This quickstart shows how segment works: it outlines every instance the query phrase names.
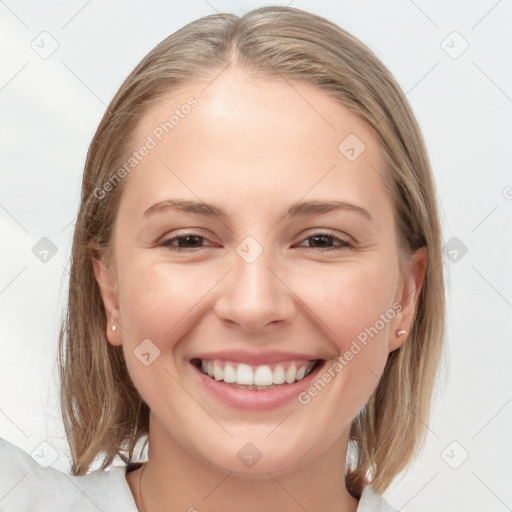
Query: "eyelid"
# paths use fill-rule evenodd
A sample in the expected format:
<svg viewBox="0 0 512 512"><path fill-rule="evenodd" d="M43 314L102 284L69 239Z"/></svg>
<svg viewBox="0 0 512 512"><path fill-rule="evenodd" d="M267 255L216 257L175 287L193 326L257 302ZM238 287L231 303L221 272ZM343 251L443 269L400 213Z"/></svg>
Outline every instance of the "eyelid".
<svg viewBox="0 0 512 512"><path fill-rule="evenodd" d="M166 246L171 247L170 242L181 238L185 238L189 236L193 236L201 238L205 241L210 242L209 236L203 231L198 228L189 228L188 230L184 228L183 232L173 232L171 236L165 236L156 244L159 246ZM208 245L195 248L189 249L176 247L176 250L190 251L213 246L213 244ZM196 232L195 229L199 229Z"/></svg>
<svg viewBox="0 0 512 512"><path fill-rule="evenodd" d="M351 236L345 233L340 233L327 228L312 228L307 230L304 234L301 235L301 238L304 239L314 236L319 236L321 235L328 236L342 240L346 242L355 244L357 242Z"/></svg>
<svg viewBox="0 0 512 512"><path fill-rule="evenodd" d="M338 250L354 248L356 247L356 244L351 237L347 239L327 229L315 228L316 230L310 233L307 233L301 236L301 243L313 237L324 237L331 238L335 242L339 243L341 245L335 245L331 247L324 248L304 247L304 249L316 252L325 252L331 250Z"/></svg>

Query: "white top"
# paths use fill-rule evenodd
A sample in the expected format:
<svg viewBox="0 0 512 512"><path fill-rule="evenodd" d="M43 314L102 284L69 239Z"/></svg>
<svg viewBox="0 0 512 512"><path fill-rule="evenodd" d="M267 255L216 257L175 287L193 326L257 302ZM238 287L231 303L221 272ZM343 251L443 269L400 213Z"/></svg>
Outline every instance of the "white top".
<svg viewBox="0 0 512 512"><path fill-rule="evenodd" d="M0 512L66 512L70 511L75 512L138 512L137 508L126 479L126 466L113 466L108 470L99 470L84 476L73 476L51 467L44 468L29 454L0 437ZM398 512L368 486L364 489L356 512Z"/></svg>

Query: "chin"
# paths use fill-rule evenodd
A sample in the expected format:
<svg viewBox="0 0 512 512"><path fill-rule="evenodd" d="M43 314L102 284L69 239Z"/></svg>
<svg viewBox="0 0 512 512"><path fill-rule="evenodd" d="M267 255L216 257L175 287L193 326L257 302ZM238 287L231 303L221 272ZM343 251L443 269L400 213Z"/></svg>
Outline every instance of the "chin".
<svg viewBox="0 0 512 512"><path fill-rule="evenodd" d="M278 446L274 443L264 439L259 442L246 441L247 437L242 441L238 439L232 439L223 447L218 444L215 452L203 453L202 458L209 465L222 472L228 472L235 476L247 478L268 478L268 473L276 474L289 472L302 466L302 459L307 456L304 445L302 443L300 452L293 446L288 447Z"/></svg>

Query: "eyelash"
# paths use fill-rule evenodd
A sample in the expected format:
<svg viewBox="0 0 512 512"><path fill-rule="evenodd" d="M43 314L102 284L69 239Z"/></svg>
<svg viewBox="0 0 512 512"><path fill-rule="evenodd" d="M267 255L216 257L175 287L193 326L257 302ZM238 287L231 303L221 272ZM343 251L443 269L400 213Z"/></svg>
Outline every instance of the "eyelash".
<svg viewBox="0 0 512 512"><path fill-rule="evenodd" d="M302 247L307 250L316 252L318 251L323 252L335 250L341 250L355 248L354 244L333 234L324 232L318 232L306 237L303 241L313 238L320 237L324 237L334 242L340 243L340 245L326 248ZM190 237L194 237L205 240L207 238L196 233L185 233L185 234L162 241L159 245L169 249L170 250L178 252L190 252L201 248L203 247L196 247L189 249L171 245L174 241Z"/></svg>

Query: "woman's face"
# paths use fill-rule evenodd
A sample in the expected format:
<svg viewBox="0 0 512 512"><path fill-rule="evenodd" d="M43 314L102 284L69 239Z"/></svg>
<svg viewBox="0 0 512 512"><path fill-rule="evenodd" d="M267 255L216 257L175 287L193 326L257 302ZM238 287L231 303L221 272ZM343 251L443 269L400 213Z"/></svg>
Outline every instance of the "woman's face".
<svg viewBox="0 0 512 512"><path fill-rule="evenodd" d="M109 318L108 341L123 348L129 372L138 391L151 410L152 442L185 450L208 465L236 472L254 473L284 470L316 459L329 449L345 450L350 423L373 393L388 357L408 336L396 337L396 329L409 329L422 269L421 253L415 254L411 273L400 279L392 205L383 185L385 174L376 137L360 119L319 89L308 84L281 80L256 80L233 67L209 83L197 83L173 93L150 110L139 123L127 161L125 181L114 230L114 268L94 264ZM255 380L259 386L282 382L272 389L247 387ZM214 372L213 378L202 374L201 367ZM117 330L111 331L110 316L114 316ZM312 373L302 378L315 362Z"/></svg>

